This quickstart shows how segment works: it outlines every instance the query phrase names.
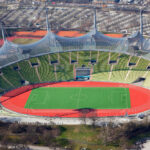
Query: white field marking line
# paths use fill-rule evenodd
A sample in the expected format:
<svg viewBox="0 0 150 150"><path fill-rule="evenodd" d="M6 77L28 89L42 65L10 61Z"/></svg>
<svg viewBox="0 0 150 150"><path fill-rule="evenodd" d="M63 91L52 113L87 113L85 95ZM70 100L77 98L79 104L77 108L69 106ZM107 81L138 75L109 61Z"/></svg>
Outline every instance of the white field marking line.
<svg viewBox="0 0 150 150"><path fill-rule="evenodd" d="M31 99L28 103L27 105L28 107L29 108L32 102L33 103L34 101L34 104L38 104L36 102L36 97L34 100L34 96L35 98L37 94L33 93L35 94L31 94L30 100ZM31 92L32 92L32 91L31 90Z"/></svg>
<svg viewBox="0 0 150 150"><path fill-rule="evenodd" d="M120 93L117 91L112 91L111 95L113 93L114 96L114 94L118 95ZM112 98L111 100L111 104L113 105ZM121 103L122 101L122 95L121 97ZM111 97L112 97L113 96L111 96ZM115 100L116 100L116 99L115 98Z"/></svg>
<svg viewBox="0 0 150 150"><path fill-rule="evenodd" d="M32 97L30 98L33 98L32 102L35 102L33 103L38 104L37 99L38 94L36 93L32 94Z"/></svg>
<svg viewBox="0 0 150 150"><path fill-rule="evenodd" d="M121 104L123 104L123 94L121 94ZM122 109L121 107L120 109Z"/></svg>
<svg viewBox="0 0 150 150"><path fill-rule="evenodd" d="M77 103L76 107L78 108L79 104L79 100L81 92L81 87L80 87L78 96Z"/></svg>
<svg viewBox="0 0 150 150"><path fill-rule="evenodd" d="M46 92L44 97L43 98L42 103L37 103L40 104L46 104L46 102L48 98L48 92Z"/></svg>
<svg viewBox="0 0 150 150"><path fill-rule="evenodd" d="M123 96L125 96L126 98L125 102L126 104L126 108L128 108L127 105L128 107L127 101L127 94L123 93L124 94L120 93L121 94L121 98L120 101L122 105L123 101ZM115 94L117 94L120 92L114 91L110 94L114 93L113 94L117 93ZM112 102L112 98L111 100L111 104L114 104ZM123 90L126 92L126 89ZM121 109L122 109L122 108L121 107Z"/></svg>
<svg viewBox="0 0 150 150"><path fill-rule="evenodd" d="M128 99L128 95L129 97L129 102L131 102L130 99L130 93L129 89L126 89L127 92L129 92L129 94L126 94L126 102ZM131 103L129 103L130 105L128 106L131 106ZM128 103L127 102L127 104L128 104ZM128 107L127 106L127 108L128 108Z"/></svg>
<svg viewBox="0 0 150 150"><path fill-rule="evenodd" d="M46 91L45 97L42 102L38 102L37 99L38 93L34 93L32 97L30 97L34 99L31 101L35 103L34 104L38 105L41 104L45 104L47 96L47 92ZM29 105L31 102L30 100Z"/></svg>
<svg viewBox="0 0 150 150"><path fill-rule="evenodd" d="M44 105L45 105L48 99L48 92L46 92L43 100L41 104Z"/></svg>
<svg viewBox="0 0 150 150"><path fill-rule="evenodd" d="M127 89L125 87L124 92L125 90L125 94L122 94L126 96L126 108L128 108L127 99L127 94L126 93Z"/></svg>
<svg viewBox="0 0 150 150"><path fill-rule="evenodd" d="M111 106L112 104L112 96L114 92L112 90L110 100ZM109 101L108 100L108 102L109 102Z"/></svg>
<svg viewBox="0 0 150 150"><path fill-rule="evenodd" d="M127 98L127 94L125 94L126 98L126 110L128 107Z"/></svg>
<svg viewBox="0 0 150 150"><path fill-rule="evenodd" d="M121 96L121 105L123 102L123 94L121 93L120 92Z"/></svg>

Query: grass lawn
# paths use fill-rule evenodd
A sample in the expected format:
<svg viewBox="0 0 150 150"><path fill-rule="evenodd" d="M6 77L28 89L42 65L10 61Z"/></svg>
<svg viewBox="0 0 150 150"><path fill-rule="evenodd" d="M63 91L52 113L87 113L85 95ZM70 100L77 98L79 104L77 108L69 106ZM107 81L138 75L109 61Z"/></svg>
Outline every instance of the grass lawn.
<svg viewBox="0 0 150 150"><path fill-rule="evenodd" d="M99 136L101 132L101 129L99 128L94 128L90 126L80 125L76 126L64 126L65 130L66 129L58 138L59 139L67 139L72 143L71 145L73 150L78 150L82 148L88 148L90 150L122 150L121 147L109 146L104 146L104 145L100 139Z"/></svg>
<svg viewBox="0 0 150 150"><path fill-rule="evenodd" d="M34 109L79 109L83 108L100 109L123 109L130 108L130 99L129 90L128 88L116 87L70 87L72 88L64 87L51 87L45 88L47 87L43 87L41 88L33 89L29 97L25 106L25 108Z"/></svg>

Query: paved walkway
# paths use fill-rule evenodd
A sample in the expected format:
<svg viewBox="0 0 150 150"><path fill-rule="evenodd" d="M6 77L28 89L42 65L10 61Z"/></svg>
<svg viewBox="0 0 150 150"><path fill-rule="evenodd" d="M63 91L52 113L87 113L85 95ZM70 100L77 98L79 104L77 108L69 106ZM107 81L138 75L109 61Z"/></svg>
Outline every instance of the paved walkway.
<svg viewBox="0 0 150 150"><path fill-rule="evenodd" d="M150 140L147 140L142 146L141 150L150 150Z"/></svg>
<svg viewBox="0 0 150 150"><path fill-rule="evenodd" d="M24 150L66 150L62 148L48 147L44 146L40 146L28 145L27 144L27 148L25 145L25 147L21 145L17 144L19 145L13 146L15 145L10 145L9 144L8 149L16 148L16 146L21 149ZM3 146L1 145L0 145L1 148Z"/></svg>
<svg viewBox="0 0 150 150"><path fill-rule="evenodd" d="M93 124L93 120L92 119L78 118L55 118L57 117L53 118L43 117L44 118L40 117L36 117L20 116L22 117L15 116L17 117L13 116L7 116L9 115L1 116L0 114L0 120L6 122L12 122L27 123L32 123L30 124L34 123L45 124L55 125L53 124L58 125L73 125L86 124L84 123L89 124ZM122 123L126 123L130 121L130 119L128 118L119 118L115 117L117 118L97 118L95 122L95 124L100 126L104 124L107 124L109 122L114 122L115 124Z"/></svg>

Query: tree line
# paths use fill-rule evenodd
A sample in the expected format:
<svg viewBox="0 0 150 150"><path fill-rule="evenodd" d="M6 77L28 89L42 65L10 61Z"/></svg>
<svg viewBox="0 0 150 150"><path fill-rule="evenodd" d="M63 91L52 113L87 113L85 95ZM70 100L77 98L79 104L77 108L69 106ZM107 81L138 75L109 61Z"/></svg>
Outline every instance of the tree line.
<svg viewBox="0 0 150 150"><path fill-rule="evenodd" d="M60 136L68 130L68 127L66 126L46 125L48 124L42 125L37 123L33 124L22 124L15 122L17 123L7 123L0 121L0 144L2 147L0 149L5 150L7 150L9 145L16 145L15 149L21 150L29 145L36 145L52 147L57 148L55 147L64 148L69 150L73 150L74 140L70 139L66 139L68 137ZM120 148L120 150L123 149L140 149L141 146L144 141L144 138L150 136L150 123L147 121L143 122L132 122L121 124L116 125L112 123L104 123L104 124L100 126L96 126L95 124L91 125L74 125L73 127L75 131L79 130L79 132L81 132L79 129L81 126L85 126L85 128L91 132L96 133L95 137L92 137L98 140L96 141L100 141L100 143L96 143L106 147L111 146L116 147L116 149ZM91 137L86 132L85 135L88 135L90 139ZM88 148L88 144L87 142L87 146ZM22 145L22 147L19 146Z"/></svg>

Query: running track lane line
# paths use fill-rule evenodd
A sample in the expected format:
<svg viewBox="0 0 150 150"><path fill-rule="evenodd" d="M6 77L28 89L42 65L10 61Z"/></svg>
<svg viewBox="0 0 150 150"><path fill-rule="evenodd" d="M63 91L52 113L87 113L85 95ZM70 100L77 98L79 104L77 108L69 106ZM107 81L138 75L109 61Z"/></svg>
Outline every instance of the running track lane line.
<svg viewBox="0 0 150 150"><path fill-rule="evenodd" d="M133 114L148 110L149 108L150 110L150 90L140 87L133 85L120 83L104 82L95 82L91 81L85 82L78 81L80 82L74 81L72 82L61 82L51 83L37 84L33 86L29 86L22 87L7 93L3 96L0 99L1 102L8 97L5 96L12 95L13 95L13 91L16 93L23 89L28 88L32 89L32 87L36 88L39 87L43 86L52 87L124 87L129 88L131 101L131 108L129 109L115 109L117 110L111 109L100 109L96 110L97 115L98 117L103 116L114 116L125 115L126 112L128 112L128 114ZM10 100L2 103L6 108L7 108L14 111L26 114L42 116L48 116L55 117L53 116L68 117L78 117L81 115L77 111L69 109L44 109L35 109L37 110L31 109L25 109L24 106L27 99L30 94L31 90L30 91L9 99Z"/></svg>

